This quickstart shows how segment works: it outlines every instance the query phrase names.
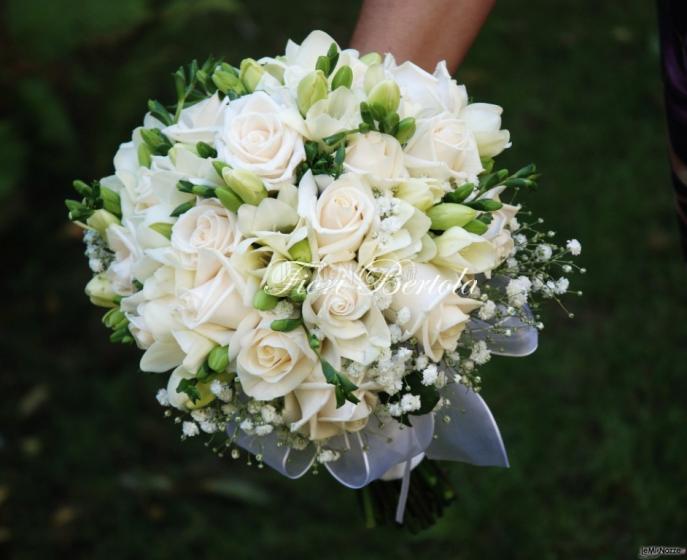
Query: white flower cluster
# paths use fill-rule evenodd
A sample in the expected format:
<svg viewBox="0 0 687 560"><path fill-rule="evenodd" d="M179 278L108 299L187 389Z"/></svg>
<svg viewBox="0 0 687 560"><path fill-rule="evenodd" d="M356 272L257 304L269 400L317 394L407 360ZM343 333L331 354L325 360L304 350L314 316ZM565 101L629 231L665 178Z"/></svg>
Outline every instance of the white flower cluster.
<svg viewBox="0 0 687 560"><path fill-rule="evenodd" d="M443 359L466 373L490 360L490 352L483 342L465 345L464 360L457 351L472 315L491 321L499 309L493 300L458 289L466 283L496 274L530 243L515 216L520 208L501 201L505 177L491 172L492 159L510 145L509 131L501 129L501 107L468 101L467 90L452 79L443 62L431 74L409 62L397 64L393 57L340 49L326 33L315 31L299 45L289 42L284 56L242 62L240 71L224 63L211 69L205 87L218 90L199 102L184 106L175 118L156 105L114 157L114 175L101 180L103 201L70 207L87 226L87 255L95 277L86 290L94 303L115 309L106 316L119 341L133 340L144 352L139 366L145 372L170 372L167 387L156 395L160 405L186 413L181 429L185 438L234 428L260 438L276 432L295 448L364 428L382 393L397 399L387 409L395 417L418 412L424 403L403 378L413 371L420 386L438 391L447 383ZM529 276L512 277L505 290L510 305L522 309L534 287ZM552 260L552 247L540 242L534 250L538 261ZM551 287L545 282L539 290L568 291L567 279L562 278ZM317 458L324 464L338 457L326 449ZM570 254L580 254L578 241L567 244Z"/></svg>

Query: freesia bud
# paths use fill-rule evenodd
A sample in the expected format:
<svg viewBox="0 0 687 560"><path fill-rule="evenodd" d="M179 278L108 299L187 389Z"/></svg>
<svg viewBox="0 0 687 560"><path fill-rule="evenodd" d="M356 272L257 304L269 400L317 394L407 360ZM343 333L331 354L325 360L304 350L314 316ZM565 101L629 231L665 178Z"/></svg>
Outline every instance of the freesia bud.
<svg viewBox="0 0 687 560"><path fill-rule="evenodd" d="M398 124L396 135L397 140L401 144L407 143L414 134L416 130L416 120L412 117L408 117L401 120Z"/></svg>
<svg viewBox="0 0 687 560"><path fill-rule="evenodd" d="M110 212L116 216L121 218L121 202L119 194L112 190L107 187L101 185L100 190L100 197L103 203L104 209Z"/></svg>
<svg viewBox="0 0 687 560"><path fill-rule="evenodd" d="M115 224L120 224L120 220L112 213L104 209L100 209L93 212L90 217L86 221L87 225L95 230L103 237L105 237L105 232L110 225Z"/></svg>
<svg viewBox="0 0 687 560"><path fill-rule="evenodd" d="M368 103L374 110L376 109L380 114L387 115L396 111L400 102L400 90L398 85L393 80L382 80L372 88L368 95Z"/></svg>
<svg viewBox="0 0 687 560"><path fill-rule="evenodd" d="M310 263L312 260L312 255L309 242L307 238L300 241L295 244L289 249L289 253L293 260L303 263Z"/></svg>
<svg viewBox="0 0 687 560"><path fill-rule="evenodd" d="M274 309L279 302L279 298L273 295L266 293L264 288L257 291L253 299L253 307L258 310L263 311L268 311Z"/></svg>
<svg viewBox="0 0 687 560"><path fill-rule="evenodd" d="M220 187L215 189L215 195L219 200L224 207L235 213L239 210L238 209L243 203L242 201L234 192L227 188L222 188Z"/></svg>
<svg viewBox="0 0 687 560"><path fill-rule="evenodd" d="M326 98L328 93L328 85L326 77L322 71L317 70L306 75L300 82L297 89L297 102L300 112L305 116L312 105L321 100Z"/></svg>
<svg viewBox="0 0 687 560"><path fill-rule="evenodd" d="M240 79L248 92L254 92L262 77L265 72L261 65L257 63L254 59L246 58L240 63Z"/></svg>
<svg viewBox="0 0 687 560"><path fill-rule="evenodd" d="M353 79L353 73L351 67L347 65L342 65L339 69L334 76L332 80L332 90L334 91L340 87L351 88L352 83Z"/></svg>
<svg viewBox="0 0 687 560"><path fill-rule="evenodd" d="M103 307L116 307L114 301L117 296L112 289L111 283L105 274L98 274L91 279L86 286L85 291L91 302L95 305Z"/></svg>
<svg viewBox="0 0 687 560"><path fill-rule="evenodd" d="M282 261L270 266L268 271L265 289L266 293L275 296L287 296L292 290L297 289L304 285L309 278L309 274L308 270L296 262L290 261Z"/></svg>
<svg viewBox="0 0 687 560"><path fill-rule="evenodd" d="M226 64L221 64L214 72L211 79L218 89L220 91L225 94L232 92L237 95L242 95L246 93L246 88L233 68Z"/></svg>
<svg viewBox="0 0 687 560"><path fill-rule="evenodd" d="M229 363L228 348L227 346L216 346L210 353L208 357L208 367L215 372L220 373L225 371Z"/></svg>
<svg viewBox="0 0 687 560"><path fill-rule="evenodd" d="M149 147L146 143L142 143L138 145L137 154L139 166L149 168L152 162L152 153Z"/></svg>
<svg viewBox="0 0 687 560"><path fill-rule="evenodd" d="M225 167L222 171L222 176L228 187L244 202L256 206L267 196L267 191L260 177L249 171Z"/></svg>
<svg viewBox="0 0 687 560"><path fill-rule="evenodd" d="M431 229L438 230L446 230L455 226L462 226L474 219L477 215L477 211L461 204L451 203L442 203L433 207L427 212L427 216L431 219Z"/></svg>
<svg viewBox="0 0 687 560"><path fill-rule="evenodd" d="M383 59L380 53L374 51L365 54L360 57L360 61L369 66L376 64L382 64Z"/></svg>

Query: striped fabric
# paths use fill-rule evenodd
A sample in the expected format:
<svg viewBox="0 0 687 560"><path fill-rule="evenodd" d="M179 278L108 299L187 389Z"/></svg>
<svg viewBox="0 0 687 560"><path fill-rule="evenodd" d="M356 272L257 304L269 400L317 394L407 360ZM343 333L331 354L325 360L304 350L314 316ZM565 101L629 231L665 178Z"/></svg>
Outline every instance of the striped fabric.
<svg viewBox="0 0 687 560"><path fill-rule="evenodd" d="M658 9L662 68L666 111L670 148L673 183L684 257L687 261L687 0L658 0Z"/></svg>

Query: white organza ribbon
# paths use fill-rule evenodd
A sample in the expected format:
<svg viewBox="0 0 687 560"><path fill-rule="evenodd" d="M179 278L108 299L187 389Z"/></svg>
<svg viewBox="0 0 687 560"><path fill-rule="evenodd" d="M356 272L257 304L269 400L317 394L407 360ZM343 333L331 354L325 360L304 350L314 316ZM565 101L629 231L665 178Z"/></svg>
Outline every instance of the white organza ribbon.
<svg viewBox="0 0 687 560"><path fill-rule="evenodd" d="M538 348L538 330L529 324L524 322L517 316L510 316L492 321L484 321L473 317L469 323L467 329L473 340L478 341L484 340L492 354L513 357L523 357L533 353ZM529 321L533 321L533 316L529 307L525 305L523 310ZM495 327L500 331L508 330L510 334L506 336L505 332L495 332ZM503 311L503 307L499 305L499 311Z"/></svg>

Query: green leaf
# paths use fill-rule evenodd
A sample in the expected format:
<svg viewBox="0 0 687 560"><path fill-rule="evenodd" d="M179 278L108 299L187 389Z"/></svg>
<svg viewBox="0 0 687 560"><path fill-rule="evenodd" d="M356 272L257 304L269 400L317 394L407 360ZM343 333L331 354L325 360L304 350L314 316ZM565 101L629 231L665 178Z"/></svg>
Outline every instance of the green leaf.
<svg viewBox="0 0 687 560"><path fill-rule="evenodd" d="M159 120L164 124L168 126L174 124L174 118L169 112L161 103L156 100L148 100L148 108L150 112L153 116Z"/></svg>
<svg viewBox="0 0 687 560"><path fill-rule="evenodd" d="M185 393L193 403L197 402L201 397L200 393L197 387L197 379L181 379L176 389L177 393Z"/></svg>
<svg viewBox="0 0 687 560"><path fill-rule="evenodd" d="M178 217L195 206L195 200L192 200L181 204L174 209L170 215L172 217Z"/></svg>

